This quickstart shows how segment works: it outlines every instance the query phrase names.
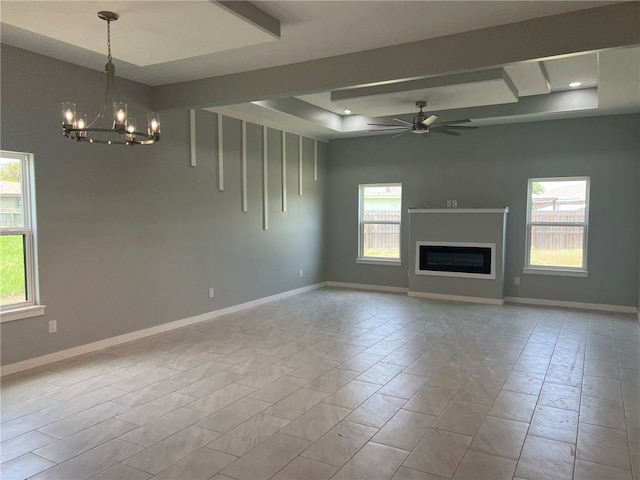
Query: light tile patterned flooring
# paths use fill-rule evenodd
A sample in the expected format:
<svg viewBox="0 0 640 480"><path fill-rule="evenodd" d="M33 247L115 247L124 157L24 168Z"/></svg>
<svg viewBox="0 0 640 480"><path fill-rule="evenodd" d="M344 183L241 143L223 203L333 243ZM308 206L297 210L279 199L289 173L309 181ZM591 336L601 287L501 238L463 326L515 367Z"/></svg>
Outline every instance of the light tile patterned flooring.
<svg viewBox="0 0 640 480"><path fill-rule="evenodd" d="M1 479L124 480L164 479L201 480L330 479L396 480L479 479L640 479L640 328L634 315L510 305L501 307L437 302L394 294L324 288L170 332L2 379Z"/></svg>

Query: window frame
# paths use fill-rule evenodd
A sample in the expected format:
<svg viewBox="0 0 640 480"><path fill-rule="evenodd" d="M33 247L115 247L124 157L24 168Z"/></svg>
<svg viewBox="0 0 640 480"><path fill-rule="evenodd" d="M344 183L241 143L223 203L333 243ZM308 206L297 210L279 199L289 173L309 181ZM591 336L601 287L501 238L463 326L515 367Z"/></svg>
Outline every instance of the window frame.
<svg viewBox="0 0 640 480"><path fill-rule="evenodd" d="M401 266L402 260L402 244L401 239L402 217L402 182L394 182L392 183L381 183L359 184L358 203L358 255L356 259L356 263L363 264ZM370 187L400 187L401 191L400 196L400 221L364 221L364 197L365 189ZM398 225L398 257L372 257L364 255L364 232L365 226L370 224L383 225Z"/></svg>
<svg viewBox="0 0 640 480"><path fill-rule="evenodd" d="M571 177L549 177L529 178L527 190L526 229L525 254L525 266L522 273L549 275L584 277L588 277L587 260L588 234L590 202L590 176L573 176ZM532 204L533 184L537 182L551 182L553 181L585 181L585 204L584 221L580 222L532 222ZM582 250L582 263L581 267L576 267L545 265L532 265L530 256L531 252L531 247L532 229L537 226L550 226L577 227L583 229Z"/></svg>
<svg viewBox="0 0 640 480"><path fill-rule="evenodd" d="M23 226L19 228L0 228L0 236L23 236L25 264L25 276L26 300L12 304L0 305L0 323L36 316L43 315L45 307L39 303L39 296L37 268L36 215L34 163L34 157L31 153L0 150L0 157L20 161L20 171L21 195L23 215Z"/></svg>

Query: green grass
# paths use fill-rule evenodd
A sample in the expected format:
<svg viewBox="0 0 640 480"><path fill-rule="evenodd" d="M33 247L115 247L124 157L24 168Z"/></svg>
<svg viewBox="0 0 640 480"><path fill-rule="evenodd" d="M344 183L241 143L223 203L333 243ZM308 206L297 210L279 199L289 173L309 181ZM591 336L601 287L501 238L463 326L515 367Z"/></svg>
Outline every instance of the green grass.
<svg viewBox="0 0 640 480"><path fill-rule="evenodd" d="M23 247L23 237L20 235L4 235L0 237L0 304L6 304L24 301L26 288L24 273L25 269Z"/></svg>
<svg viewBox="0 0 640 480"><path fill-rule="evenodd" d="M561 250L541 249L532 248L531 253L530 264L537 266L553 266L579 268L582 267L582 249L565 249Z"/></svg>
<svg viewBox="0 0 640 480"><path fill-rule="evenodd" d="M399 258L399 250L396 248L389 249L365 249L364 254L365 257L382 258Z"/></svg>

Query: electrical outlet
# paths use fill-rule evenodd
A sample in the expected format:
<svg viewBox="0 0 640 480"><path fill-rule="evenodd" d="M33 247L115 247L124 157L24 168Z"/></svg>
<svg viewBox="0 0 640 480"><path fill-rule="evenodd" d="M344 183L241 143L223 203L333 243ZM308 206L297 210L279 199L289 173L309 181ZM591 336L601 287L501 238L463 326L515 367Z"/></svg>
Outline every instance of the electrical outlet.
<svg viewBox="0 0 640 480"><path fill-rule="evenodd" d="M455 208L457 207L457 200L451 200L452 207Z"/></svg>
<svg viewBox="0 0 640 480"><path fill-rule="evenodd" d="M50 320L48 323L48 333L56 333L57 331L57 321L55 320Z"/></svg>
<svg viewBox="0 0 640 480"><path fill-rule="evenodd" d="M516 277L518 276L514 277L514 285L518 286L519 284L520 286L520 277Z"/></svg>
<svg viewBox="0 0 640 480"><path fill-rule="evenodd" d="M303 276L303 270L299 270L299 277L302 278Z"/></svg>
<svg viewBox="0 0 640 480"><path fill-rule="evenodd" d="M452 200L447 200L447 208L451 208L452 206Z"/></svg>
<svg viewBox="0 0 640 480"><path fill-rule="evenodd" d="M214 288L209 288L209 298L214 298Z"/></svg>

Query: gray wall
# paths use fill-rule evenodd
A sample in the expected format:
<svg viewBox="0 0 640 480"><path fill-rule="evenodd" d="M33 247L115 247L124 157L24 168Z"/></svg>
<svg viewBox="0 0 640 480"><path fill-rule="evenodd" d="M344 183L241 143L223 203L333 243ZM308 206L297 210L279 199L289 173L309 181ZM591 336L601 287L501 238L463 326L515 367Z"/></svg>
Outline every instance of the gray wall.
<svg viewBox="0 0 640 480"><path fill-rule="evenodd" d="M329 195L326 200L328 224L327 239L328 254L327 277L331 281L406 287L409 253L407 207L445 207L447 199L456 199L459 207L508 207L506 255L506 296L630 306L638 305L639 278L640 148L638 142L640 115L615 116L491 126L468 132L457 138L433 134L428 137L406 135L395 139L385 136L336 140L331 142L329 150ZM531 177L573 176L586 175L591 176L591 194L588 257L589 277L583 278L523 274L525 246L525 224L527 179ZM357 248L357 211L358 183L402 182L403 188L402 267L356 264ZM512 285L515 275L521 278L520 286Z"/></svg>
<svg viewBox="0 0 640 480"><path fill-rule="evenodd" d="M287 134L288 213L281 212L281 131L268 129L270 230L262 230L262 127L248 123L248 213L241 212L241 122L224 116L225 191L217 190L217 116L208 112L197 111L197 168L189 167L189 115L187 111L161 112L163 139L150 148L79 144L61 136L59 102L73 100L80 104L96 101L84 111L97 112L104 88L104 74L3 45L1 80L1 149L34 153L38 216L38 246L41 300L47 307L45 316L1 323L1 364L8 364L99 340L185 318L324 281L323 210L327 145L319 142L319 182L312 181L313 140L303 139L304 196L297 195L298 136ZM151 99L149 87L117 79L119 99L140 104L136 118L143 119ZM47 334L47 321L58 320L58 334ZM208 299L208 287L215 287L215 298Z"/></svg>

